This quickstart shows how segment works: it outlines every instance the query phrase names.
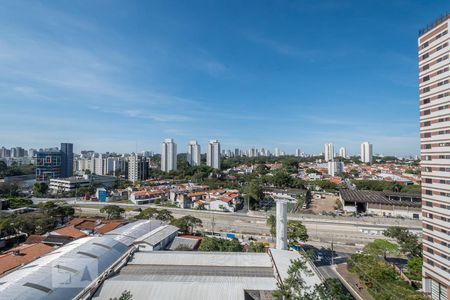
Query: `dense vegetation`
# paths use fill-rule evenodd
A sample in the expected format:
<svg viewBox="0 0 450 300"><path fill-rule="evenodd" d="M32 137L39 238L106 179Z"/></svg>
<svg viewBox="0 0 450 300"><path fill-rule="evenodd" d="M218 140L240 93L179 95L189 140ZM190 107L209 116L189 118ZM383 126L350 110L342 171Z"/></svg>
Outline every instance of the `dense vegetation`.
<svg viewBox="0 0 450 300"><path fill-rule="evenodd" d="M345 290L341 283L336 279L327 279L321 284L314 287L310 287L306 284L305 277L312 275L310 270L307 267L306 259L298 259L291 262L291 265L288 270L288 278L283 283L279 285L277 290L273 294L275 299L307 300L348 300L353 299ZM308 288L310 288L310 292L307 292Z"/></svg>
<svg viewBox="0 0 450 300"><path fill-rule="evenodd" d="M73 208L63 203L45 202L46 203L41 203L37 206L38 210L34 212L23 214L7 214L0 216L0 236L6 236L22 232L29 234L43 234L54 229L57 225L62 224L67 221L69 217L73 216L75 212Z"/></svg>
<svg viewBox="0 0 450 300"><path fill-rule="evenodd" d="M205 237L202 241L199 248L199 251L207 251L230 252L242 252L243 248L238 239L235 238L230 240L226 239L211 237Z"/></svg>
<svg viewBox="0 0 450 300"><path fill-rule="evenodd" d="M419 281L421 280L422 257L421 248L421 244L418 237L414 234L409 232L406 228L396 227L390 227L384 233L385 236L395 239L395 243L386 240L378 239L365 246L363 253L352 255L348 260L348 270L358 275L360 279L371 294L376 300L405 299L427 299L423 294L415 290L415 286L411 286L401 278L400 274L388 263L387 256L393 256L402 255L408 257L408 266L405 274L409 279Z"/></svg>
<svg viewBox="0 0 450 300"><path fill-rule="evenodd" d="M376 180L353 180L352 182L356 187L359 190L385 191L402 192L420 192L420 186L416 185L403 185L395 182Z"/></svg>
<svg viewBox="0 0 450 300"><path fill-rule="evenodd" d="M27 175L36 173L35 172L35 166L30 164L31 165L18 165L15 163L8 167L4 161L0 161L0 178L3 178L9 176Z"/></svg>

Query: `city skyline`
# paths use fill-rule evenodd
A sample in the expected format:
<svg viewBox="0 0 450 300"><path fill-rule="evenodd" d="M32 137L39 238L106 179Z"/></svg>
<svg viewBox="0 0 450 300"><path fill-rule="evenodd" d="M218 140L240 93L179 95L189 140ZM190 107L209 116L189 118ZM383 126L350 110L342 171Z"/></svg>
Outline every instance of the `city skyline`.
<svg viewBox="0 0 450 300"><path fill-rule="evenodd" d="M170 135L183 145L195 137L203 146L210 138L217 138L230 149L237 147L248 148L259 145L272 149L277 147L292 154L299 146L304 152L317 153L325 142L331 141L336 145L345 145L349 153L356 153L362 140L369 140L376 146L377 152L395 155L415 155L419 153L417 94L417 59L414 51L419 24L426 24L445 11L446 1L437 1L430 4L423 1L364 4L354 1L341 2L337 5L328 1L318 4L296 3L271 4L250 10L238 3L211 6L197 2L189 6L157 2L140 7L118 2L107 6L93 3L89 8L81 3L67 4L50 4L15 1L2 3L0 23L4 29L0 31L0 68L2 75L2 108L0 115L0 138L1 144L34 147L48 147L64 140L73 141L76 153L83 149L95 149L99 151L131 152L137 147L141 150L156 150L162 139ZM237 52L226 50L235 47Z"/></svg>

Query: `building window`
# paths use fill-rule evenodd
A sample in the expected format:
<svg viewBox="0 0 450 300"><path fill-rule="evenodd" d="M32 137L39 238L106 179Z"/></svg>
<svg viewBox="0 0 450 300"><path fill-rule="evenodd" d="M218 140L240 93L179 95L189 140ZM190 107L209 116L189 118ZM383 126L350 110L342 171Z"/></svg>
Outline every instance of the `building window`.
<svg viewBox="0 0 450 300"><path fill-rule="evenodd" d="M425 190L425 194L428 195L432 195L432 191L430 190Z"/></svg>

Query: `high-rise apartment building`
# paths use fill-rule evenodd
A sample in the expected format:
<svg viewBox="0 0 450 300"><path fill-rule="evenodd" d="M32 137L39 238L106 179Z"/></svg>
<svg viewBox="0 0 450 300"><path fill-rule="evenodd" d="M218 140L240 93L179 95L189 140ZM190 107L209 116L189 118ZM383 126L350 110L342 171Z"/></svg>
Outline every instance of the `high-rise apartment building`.
<svg viewBox="0 0 450 300"><path fill-rule="evenodd" d="M208 142L207 153L207 165L211 167L216 169L220 169L221 167L221 157L220 144L218 140L212 140Z"/></svg>
<svg viewBox="0 0 450 300"><path fill-rule="evenodd" d="M328 162L328 174L332 176L337 176L341 175L344 171L344 163L340 161L333 161L335 160Z"/></svg>
<svg viewBox="0 0 450 300"><path fill-rule="evenodd" d="M173 139L165 139L162 145L161 156L161 170L165 172L169 172L173 170L177 170L177 147L176 143L174 143Z"/></svg>
<svg viewBox="0 0 450 300"><path fill-rule="evenodd" d="M132 155L129 157L128 168L128 180L132 182L141 181L148 179L148 161L146 157L135 154L136 155Z"/></svg>
<svg viewBox="0 0 450 300"><path fill-rule="evenodd" d="M74 155L73 154L73 144L71 143L61 143L61 149L60 147L61 157L61 177L68 177L73 176Z"/></svg>
<svg viewBox="0 0 450 300"><path fill-rule="evenodd" d="M201 163L201 148L199 144L195 140L189 142L187 152L187 160L190 166L199 166Z"/></svg>
<svg viewBox="0 0 450 300"><path fill-rule="evenodd" d="M450 186L450 88L449 82L450 78L450 49L449 45L450 41L449 29L450 25L450 13L437 20L432 24L419 32L418 43L419 78L420 117L421 157L422 191L423 261L423 290L431 294L432 300L448 300L450 296Z"/></svg>
<svg viewBox="0 0 450 300"><path fill-rule="evenodd" d="M347 151L345 147L341 147L339 150L339 157L343 158L347 158Z"/></svg>
<svg viewBox="0 0 450 300"><path fill-rule="evenodd" d="M280 156L280 152L278 148L274 148L276 149L274 151L275 157L279 157Z"/></svg>
<svg viewBox="0 0 450 300"><path fill-rule="evenodd" d="M324 145L324 160L328 162L328 161L332 161L334 158L334 147L332 143L328 143Z"/></svg>
<svg viewBox="0 0 450 300"><path fill-rule="evenodd" d="M360 154L361 160L363 163L369 163L371 164L373 160L373 145L368 142L365 142L361 144L361 150Z"/></svg>

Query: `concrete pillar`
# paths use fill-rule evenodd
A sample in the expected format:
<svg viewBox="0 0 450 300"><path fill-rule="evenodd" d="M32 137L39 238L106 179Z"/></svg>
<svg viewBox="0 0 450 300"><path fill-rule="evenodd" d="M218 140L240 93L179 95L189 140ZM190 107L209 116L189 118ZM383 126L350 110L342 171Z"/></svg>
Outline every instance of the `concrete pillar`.
<svg viewBox="0 0 450 300"><path fill-rule="evenodd" d="M287 250L288 245L287 240L287 201L285 200L280 199L276 199L276 249L283 250Z"/></svg>

